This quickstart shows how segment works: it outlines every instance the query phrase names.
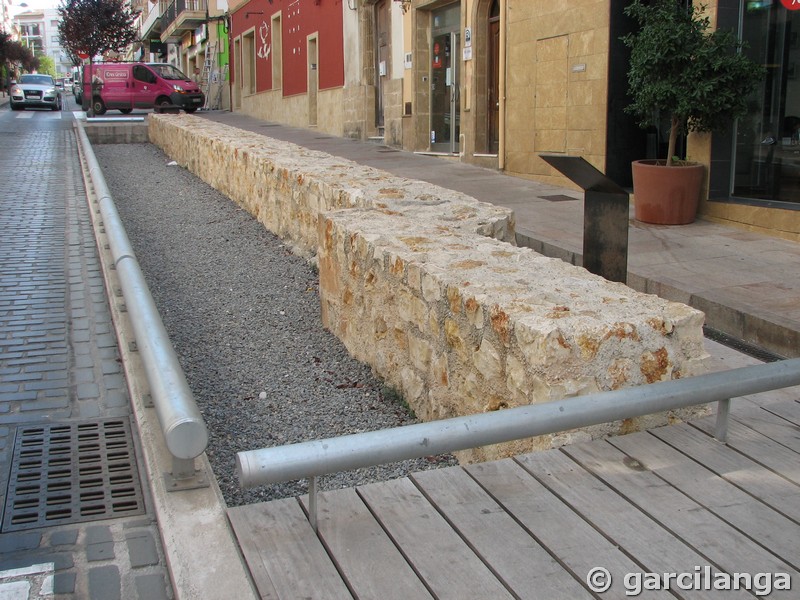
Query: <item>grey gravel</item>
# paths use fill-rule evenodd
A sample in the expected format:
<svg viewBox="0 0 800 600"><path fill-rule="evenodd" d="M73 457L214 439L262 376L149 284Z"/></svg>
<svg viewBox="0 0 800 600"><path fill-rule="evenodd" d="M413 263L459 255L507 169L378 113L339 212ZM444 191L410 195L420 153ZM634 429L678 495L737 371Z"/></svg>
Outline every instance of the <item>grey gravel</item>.
<svg viewBox="0 0 800 600"><path fill-rule="evenodd" d="M398 426L415 422L400 398L371 373L371 369L351 358L341 342L321 326L316 270L236 204L169 159L159 148L149 144L94 145L94 150L152 294L209 429L210 438L207 454L224 497L229 506L305 494L306 480L242 491L235 476L235 454L239 451ZM456 464L453 456L437 456L326 476L320 480L320 489L334 489L399 477L414 471Z"/></svg>

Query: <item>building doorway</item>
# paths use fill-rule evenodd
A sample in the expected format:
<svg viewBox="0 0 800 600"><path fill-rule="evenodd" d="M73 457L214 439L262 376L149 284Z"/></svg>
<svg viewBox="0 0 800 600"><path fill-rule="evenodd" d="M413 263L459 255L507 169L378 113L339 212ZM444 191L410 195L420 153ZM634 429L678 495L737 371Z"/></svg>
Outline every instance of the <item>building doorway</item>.
<svg viewBox="0 0 800 600"><path fill-rule="evenodd" d="M389 0L380 0L374 5L375 23L375 42L376 46L375 59L376 116L375 124L378 129L384 127L384 117L385 97L384 82L389 75L391 52L391 35L390 4Z"/></svg>
<svg viewBox="0 0 800 600"><path fill-rule="evenodd" d="M308 122L309 126L317 126L318 122L318 94L319 86L318 63L318 39L316 33L308 38L307 42L308 72Z"/></svg>
<svg viewBox="0 0 800 600"><path fill-rule="evenodd" d="M243 84L242 67L242 60L241 37L234 39L234 49L233 53L234 59L234 72L233 101L233 110L239 110L242 106L242 88Z"/></svg>
<svg viewBox="0 0 800 600"><path fill-rule="evenodd" d="M500 75L499 71L500 41L500 5L499 0L493 0L489 8L488 21L488 35L487 92L487 149L490 154L497 154L499 150L499 114L500 106L499 87Z"/></svg>
<svg viewBox="0 0 800 600"><path fill-rule="evenodd" d="M430 120L430 148L432 152L459 153L460 121L460 33L460 4L457 3L432 12L432 27L430 89L431 107Z"/></svg>

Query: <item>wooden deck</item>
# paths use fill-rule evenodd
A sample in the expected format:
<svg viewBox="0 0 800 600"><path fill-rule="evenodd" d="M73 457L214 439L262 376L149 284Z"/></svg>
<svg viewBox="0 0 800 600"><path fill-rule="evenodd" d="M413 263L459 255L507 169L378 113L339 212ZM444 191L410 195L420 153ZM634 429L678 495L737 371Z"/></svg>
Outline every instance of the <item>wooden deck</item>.
<svg viewBox="0 0 800 600"><path fill-rule="evenodd" d="M734 414L727 446L712 439L713 418L500 461L418 473L408 478L319 494L319 535L308 525L304 499L289 499L229 509L229 517L262 598L315 598L408 599L415 598L470 599L531 598L538 599L623 598L636 583L627 573L702 573L707 565L712 573L789 574L792 591L775 590L769 597L800 599L800 403L792 399L762 407L747 404ZM751 598L766 590L766 578L754 581L752 591L683 590L673 582L672 591L646 591L637 598ZM612 588L597 596L588 590L587 575L595 567L607 568L612 577Z"/></svg>

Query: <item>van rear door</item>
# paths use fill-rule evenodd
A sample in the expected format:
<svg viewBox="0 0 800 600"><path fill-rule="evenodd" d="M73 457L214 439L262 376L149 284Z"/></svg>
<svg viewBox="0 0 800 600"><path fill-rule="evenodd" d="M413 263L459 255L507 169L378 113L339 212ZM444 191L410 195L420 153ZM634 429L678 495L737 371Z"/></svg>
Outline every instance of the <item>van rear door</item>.
<svg viewBox="0 0 800 600"><path fill-rule="evenodd" d="M117 65L105 65L99 68L103 82L101 96L107 108L123 109L132 107L132 79L130 75L130 65L121 64Z"/></svg>

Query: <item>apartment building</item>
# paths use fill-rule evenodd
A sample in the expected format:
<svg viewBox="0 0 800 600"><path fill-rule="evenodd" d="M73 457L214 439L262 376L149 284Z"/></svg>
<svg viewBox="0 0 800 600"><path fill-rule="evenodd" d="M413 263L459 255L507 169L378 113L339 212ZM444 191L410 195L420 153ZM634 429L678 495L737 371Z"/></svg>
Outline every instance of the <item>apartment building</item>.
<svg viewBox="0 0 800 600"><path fill-rule="evenodd" d="M213 108L229 108L228 63L228 6L226 0L158 0L154 2L147 0L132 0L132 7L137 12L141 43L136 47L130 59L151 62L169 62L203 85L205 94L211 97Z"/></svg>
<svg viewBox="0 0 800 600"><path fill-rule="evenodd" d="M72 66L70 59L60 42L58 27L61 19L57 9L46 9L42 10L31 10L20 13L13 17L13 29L20 42L32 50L35 56L45 55L51 58L55 66L57 77L63 77L69 74Z"/></svg>

